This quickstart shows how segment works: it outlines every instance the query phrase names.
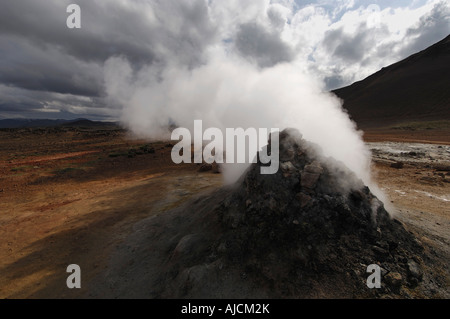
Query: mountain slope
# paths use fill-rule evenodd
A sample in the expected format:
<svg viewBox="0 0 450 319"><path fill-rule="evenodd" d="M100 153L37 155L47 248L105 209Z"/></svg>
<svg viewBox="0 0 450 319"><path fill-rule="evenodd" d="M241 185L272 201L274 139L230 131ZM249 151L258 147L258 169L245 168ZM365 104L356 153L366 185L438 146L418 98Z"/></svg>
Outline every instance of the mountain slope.
<svg viewBox="0 0 450 319"><path fill-rule="evenodd" d="M391 124L412 121L450 120L450 35L444 39L430 47L403 60L384 68L363 80L346 87L332 91L339 97L344 100L344 107L361 128L385 126Z"/></svg>

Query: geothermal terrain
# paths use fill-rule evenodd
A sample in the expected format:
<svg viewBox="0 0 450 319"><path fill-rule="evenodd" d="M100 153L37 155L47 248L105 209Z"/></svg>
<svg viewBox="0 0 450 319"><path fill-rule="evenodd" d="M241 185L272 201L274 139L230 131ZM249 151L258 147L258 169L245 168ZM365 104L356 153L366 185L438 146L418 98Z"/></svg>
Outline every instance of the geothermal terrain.
<svg viewBox="0 0 450 319"><path fill-rule="evenodd" d="M230 254L224 238L213 238L208 228L195 229L196 225L227 228L233 252L245 248L242 241L231 224L218 225L200 208L210 207L213 212L233 190L223 188L222 175L195 164L174 165L170 159L171 143L166 141L150 141L134 139L123 129L113 126L84 125L41 128L1 129L0 134L0 239L0 297L5 298L158 297L306 297L369 298L376 297L411 298L449 298L450 190L450 136L439 129L391 129L367 131L365 137L373 154L373 175L390 200L385 204L400 230L395 231L403 236L395 250L382 238L360 246L361 250L352 253L345 242L333 247L341 251L326 251L326 256L346 255L342 264L327 260L333 268L323 268L327 261L291 254L288 246L284 255L278 256L268 253L242 262L247 268L232 268L232 259L240 254ZM366 268L369 263L378 263L382 268L386 279L381 290L370 290L365 286ZM80 265L82 272L82 289L69 290L66 286L66 266L74 263ZM252 192L247 199L236 200L237 205L251 206ZM288 226L302 226L303 221L293 215ZM306 191L302 203L309 197L319 201L319 194ZM214 286L212 279L226 280L229 285ZM285 281L295 275L298 290ZM408 262L420 267L418 273L411 272ZM304 271L286 268L287 261ZM301 242L301 237L284 242ZM344 237L353 246L355 239ZM308 246L314 247L314 240L310 238ZM211 261L211 248L217 255ZM165 282L164 289L154 283ZM202 245L203 241L211 243L211 247ZM391 274L400 275L400 282ZM205 271L201 265L211 265ZM252 182L256 190L259 182ZM223 209L222 214L232 216Z"/></svg>
<svg viewBox="0 0 450 319"><path fill-rule="evenodd" d="M321 151L300 136L297 132L283 133L281 168L276 175L263 177L257 173L259 163L254 164L235 185L224 185L223 177L214 166L192 164L174 165L170 157L173 142L136 139L126 130L113 123L95 123L87 120L54 122L0 122L0 201L0 298L364 298L450 298L450 142L449 37L435 45L348 87L335 91L358 126L372 154L372 176L386 196L382 202L342 164L321 155ZM380 265L382 276L380 289L368 289L366 267L371 264ZM77 263L81 268L81 289L68 289L66 267Z"/></svg>

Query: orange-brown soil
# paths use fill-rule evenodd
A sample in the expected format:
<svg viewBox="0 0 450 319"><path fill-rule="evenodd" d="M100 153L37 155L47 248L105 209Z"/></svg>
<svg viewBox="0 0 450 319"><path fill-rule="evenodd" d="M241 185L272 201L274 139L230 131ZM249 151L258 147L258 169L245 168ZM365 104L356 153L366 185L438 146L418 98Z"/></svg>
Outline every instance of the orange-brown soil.
<svg viewBox="0 0 450 319"><path fill-rule="evenodd" d="M381 142L385 141L402 142L425 143L448 145L450 145L450 129L402 129L382 128L379 129L369 129L364 131L364 140L368 142Z"/></svg>
<svg viewBox="0 0 450 319"><path fill-rule="evenodd" d="M89 296L89 292L83 290L98 274L107 271L110 253L125 237L131 233L136 222L150 216L163 213L203 190L219 187L222 183L221 175L210 172L199 172L199 166L195 164L174 165L170 158L171 145L167 142L138 140L132 138L123 130L75 129L44 129L0 130L0 298L72 298ZM450 192L450 185L446 182L433 183L432 179L425 181L419 177L436 174L431 169L406 165L403 169L391 168L387 163L375 163L373 170L378 182L388 195L402 221L424 241L434 246L445 259L450 240L448 232L450 219L448 201L443 200ZM67 289L66 283L66 267L70 264L79 264L82 271L82 289ZM407 138L402 136L371 134L365 135L369 141ZM446 134L441 141L437 136L427 141L448 143L450 138ZM140 147L148 144L155 152L140 152Z"/></svg>

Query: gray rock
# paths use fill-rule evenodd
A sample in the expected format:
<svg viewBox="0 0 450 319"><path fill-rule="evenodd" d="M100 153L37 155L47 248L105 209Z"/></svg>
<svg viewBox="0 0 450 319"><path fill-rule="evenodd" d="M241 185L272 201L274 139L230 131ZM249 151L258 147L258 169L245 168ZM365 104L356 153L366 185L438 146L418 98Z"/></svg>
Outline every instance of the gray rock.
<svg viewBox="0 0 450 319"><path fill-rule="evenodd" d="M315 173L311 173L305 171L301 173L301 186L310 189L314 189L320 176L320 174Z"/></svg>
<svg viewBox="0 0 450 319"><path fill-rule="evenodd" d="M412 277L420 281L421 281L423 277L423 273L420 267L414 260L410 259L407 263L408 274Z"/></svg>
<svg viewBox="0 0 450 319"><path fill-rule="evenodd" d="M283 173L286 174L291 174L295 172L296 170L296 169L292 163L288 161L289 162L282 162L280 165L280 167Z"/></svg>
<svg viewBox="0 0 450 319"><path fill-rule="evenodd" d="M212 164L212 172L217 174L221 174L222 172L221 166L218 163L214 162Z"/></svg>
<svg viewBox="0 0 450 319"><path fill-rule="evenodd" d="M389 272L384 278L384 279L386 283L393 291L398 293L399 292L402 285L403 279L403 278L400 273L396 272Z"/></svg>
<svg viewBox="0 0 450 319"><path fill-rule="evenodd" d="M308 195L301 192L296 195L298 200L299 200L300 204L302 208L308 207L311 203L312 197Z"/></svg>
<svg viewBox="0 0 450 319"><path fill-rule="evenodd" d="M302 173L301 174L301 186L310 189L314 189L320 177L324 170L320 164L316 161L313 161L311 164L305 165Z"/></svg>
<svg viewBox="0 0 450 319"><path fill-rule="evenodd" d="M291 161L294 157L295 154L293 149L284 149L280 154L280 161L282 162L286 162Z"/></svg>
<svg viewBox="0 0 450 319"><path fill-rule="evenodd" d="M404 166L405 165L401 162L395 162L397 163L392 163L390 166L390 167L398 169L402 169Z"/></svg>
<svg viewBox="0 0 450 319"><path fill-rule="evenodd" d="M212 164L204 163L206 164L202 164L199 169L199 172L204 172L212 170L213 168Z"/></svg>
<svg viewBox="0 0 450 319"><path fill-rule="evenodd" d="M203 249L199 249L202 243L203 239L202 235L198 234L190 234L181 238L177 245L173 251L171 258L172 261L176 262L189 260L193 258L195 259L195 255L200 253L198 252Z"/></svg>
<svg viewBox="0 0 450 319"><path fill-rule="evenodd" d="M317 174L321 174L323 173L323 169L319 163L315 161L314 162L308 165L305 165L304 170L305 172Z"/></svg>

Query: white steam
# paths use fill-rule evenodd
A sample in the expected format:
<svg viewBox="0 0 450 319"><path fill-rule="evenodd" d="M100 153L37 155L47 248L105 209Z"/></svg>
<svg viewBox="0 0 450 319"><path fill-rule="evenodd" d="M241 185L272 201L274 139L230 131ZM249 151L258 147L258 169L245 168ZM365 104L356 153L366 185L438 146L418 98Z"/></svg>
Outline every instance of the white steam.
<svg viewBox="0 0 450 319"><path fill-rule="evenodd" d="M354 124L343 109L339 99L326 91L325 85L309 74L298 60L280 63L264 68L232 51L227 43L218 40L199 53L201 62L194 66L181 64L179 59L168 58L164 64L153 63L135 70L126 59L119 57L109 59L105 65L105 85L109 100L122 108L121 121L137 135L153 138L170 138L168 122L193 130L194 120L203 120L203 130L209 127L228 128L276 128L283 129L289 127L296 128L302 133L304 138L321 146L326 156L331 156L341 161L377 193L370 176L370 154ZM225 30L227 26L219 25Z"/></svg>
<svg viewBox="0 0 450 319"><path fill-rule="evenodd" d="M123 103L122 121L137 134L150 137L168 137L167 125L171 120L178 125L193 130L194 119L203 119L203 127L234 128L281 128L291 127L299 129L304 138L320 145L326 154L342 161L361 178L367 182L369 178L370 154L354 124L342 109L341 102L333 95L325 92L322 85L297 68L294 63L280 64L270 68L260 69L245 61L231 58L223 59L212 57L209 63L193 70L169 68L165 69L162 74L157 74L149 67L140 70L133 81L128 61L118 58L109 60L107 65L108 83L114 83L116 90L110 90L110 96ZM114 70L122 70L114 75Z"/></svg>

